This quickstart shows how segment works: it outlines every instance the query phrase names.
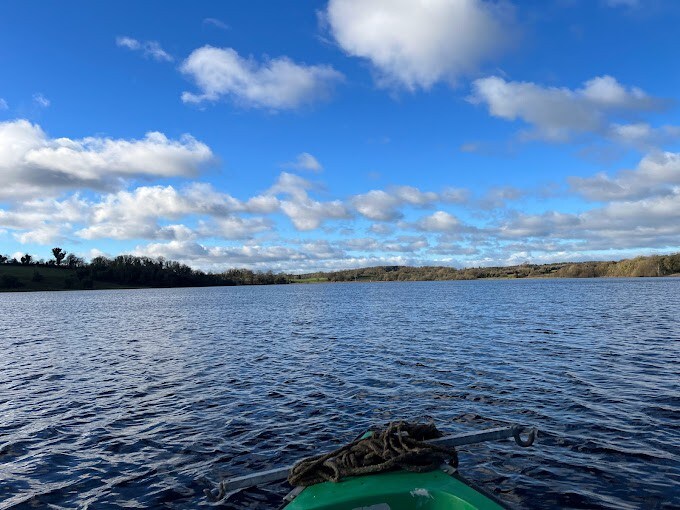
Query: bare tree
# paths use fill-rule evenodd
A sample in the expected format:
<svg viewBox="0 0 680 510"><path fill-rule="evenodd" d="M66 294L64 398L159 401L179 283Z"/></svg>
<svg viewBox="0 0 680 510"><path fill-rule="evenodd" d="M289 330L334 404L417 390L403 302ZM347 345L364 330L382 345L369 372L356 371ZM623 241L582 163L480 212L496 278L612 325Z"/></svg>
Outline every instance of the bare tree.
<svg viewBox="0 0 680 510"><path fill-rule="evenodd" d="M71 268L82 267L84 264L84 260L81 258L71 253L67 256L66 257L66 263L70 269Z"/></svg>
<svg viewBox="0 0 680 510"><path fill-rule="evenodd" d="M56 247L51 250L56 261L58 267L66 256L67 252L63 250L59 247Z"/></svg>

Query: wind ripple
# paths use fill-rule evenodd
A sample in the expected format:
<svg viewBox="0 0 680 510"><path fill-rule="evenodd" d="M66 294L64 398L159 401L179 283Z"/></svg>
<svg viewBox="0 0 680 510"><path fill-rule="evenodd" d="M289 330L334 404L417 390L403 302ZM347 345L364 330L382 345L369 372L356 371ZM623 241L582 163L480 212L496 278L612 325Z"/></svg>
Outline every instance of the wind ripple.
<svg viewBox="0 0 680 510"><path fill-rule="evenodd" d="M213 506L202 493L222 478L291 463L304 456L339 446L370 426L396 419L432 418L444 430L469 430L516 422L538 426L542 432L534 448L520 449L510 442L479 445L461 450L461 472L509 502L528 508L671 508L680 506L680 321L680 279L545 280L299 285L263 287L0 294L5 313L0 317L0 508L180 508ZM287 489L281 484L239 492L221 506L225 508L275 508Z"/></svg>

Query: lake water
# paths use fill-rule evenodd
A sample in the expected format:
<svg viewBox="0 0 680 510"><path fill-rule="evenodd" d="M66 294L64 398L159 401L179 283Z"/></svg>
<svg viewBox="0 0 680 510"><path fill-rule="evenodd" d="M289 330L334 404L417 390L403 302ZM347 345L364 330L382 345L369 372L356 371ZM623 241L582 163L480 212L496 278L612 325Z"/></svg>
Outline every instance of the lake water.
<svg viewBox="0 0 680 510"><path fill-rule="evenodd" d="M304 456L337 447L370 426L394 420L431 417L443 431L468 431L514 422L538 426L542 433L533 448L521 449L511 441L467 447L460 452L460 471L509 503L528 508L680 508L680 278L649 279L542 280L291 285L287 286L0 294L0 508L192 508L212 505L202 493L222 478L291 463ZM275 508L288 489L285 483L238 493L220 508Z"/></svg>

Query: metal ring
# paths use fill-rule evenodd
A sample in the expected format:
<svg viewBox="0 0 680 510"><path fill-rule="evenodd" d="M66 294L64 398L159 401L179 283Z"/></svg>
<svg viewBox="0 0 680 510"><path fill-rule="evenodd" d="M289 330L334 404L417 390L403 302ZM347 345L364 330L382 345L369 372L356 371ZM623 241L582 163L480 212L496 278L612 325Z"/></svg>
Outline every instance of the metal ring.
<svg viewBox="0 0 680 510"><path fill-rule="evenodd" d="M524 447L530 447L534 442L538 432L536 428L531 428L528 433L527 439L523 440L520 435L520 433L523 429L518 427L514 430L513 435L514 439L519 446Z"/></svg>

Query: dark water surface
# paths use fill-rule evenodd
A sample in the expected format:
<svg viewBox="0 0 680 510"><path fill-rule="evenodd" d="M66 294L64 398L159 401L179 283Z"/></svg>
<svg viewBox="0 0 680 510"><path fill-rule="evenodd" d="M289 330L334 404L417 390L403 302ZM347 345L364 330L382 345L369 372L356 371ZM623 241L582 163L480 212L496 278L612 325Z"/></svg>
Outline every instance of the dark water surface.
<svg viewBox="0 0 680 510"><path fill-rule="evenodd" d="M217 505L209 502L202 493L222 478L289 463L314 452L332 449L370 426L394 419L432 417L442 429L462 432L514 421L538 426L543 433L534 448L522 449L510 441L470 447L460 452L461 472L507 501L528 508L680 508L680 279L541 280L305 285L263 287L0 294L0 508L193 508L213 505L227 508L273 508L287 491L285 483L245 492Z"/></svg>

